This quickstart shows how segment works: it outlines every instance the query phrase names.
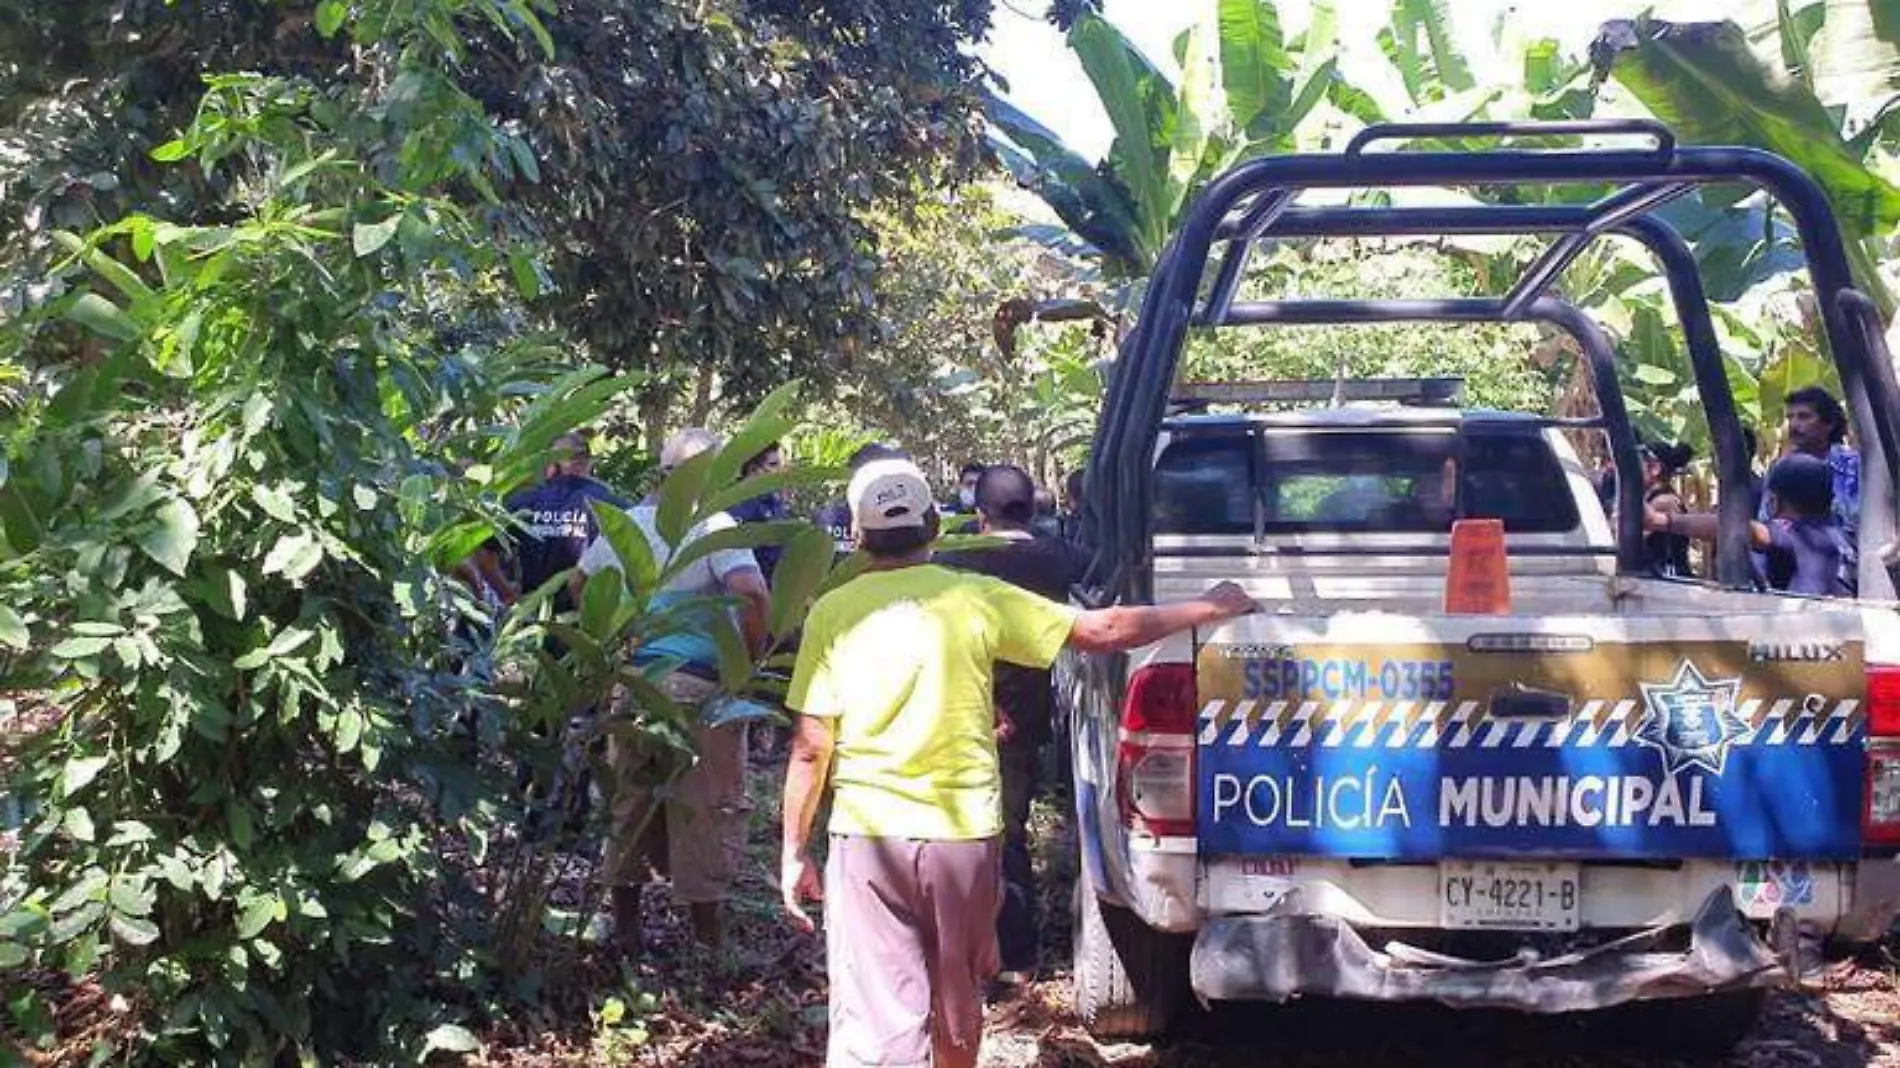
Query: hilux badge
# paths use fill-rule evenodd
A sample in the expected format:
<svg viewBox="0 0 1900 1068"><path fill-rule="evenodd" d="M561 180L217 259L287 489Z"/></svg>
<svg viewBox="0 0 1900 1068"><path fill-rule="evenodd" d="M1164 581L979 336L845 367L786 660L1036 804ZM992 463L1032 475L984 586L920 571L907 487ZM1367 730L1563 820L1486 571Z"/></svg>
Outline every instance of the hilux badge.
<svg viewBox="0 0 1900 1068"><path fill-rule="evenodd" d="M1672 682L1665 684L1640 684L1648 711L1633 736L1637 742L1657 749L1663 758L1665 772L1672 775L1688 766L1699 766L1716 775L1722 774L1729 746L1749 728L1735 711L1741 683L1740 678L1711 681L1686 659L1680 664Z"/></svg>

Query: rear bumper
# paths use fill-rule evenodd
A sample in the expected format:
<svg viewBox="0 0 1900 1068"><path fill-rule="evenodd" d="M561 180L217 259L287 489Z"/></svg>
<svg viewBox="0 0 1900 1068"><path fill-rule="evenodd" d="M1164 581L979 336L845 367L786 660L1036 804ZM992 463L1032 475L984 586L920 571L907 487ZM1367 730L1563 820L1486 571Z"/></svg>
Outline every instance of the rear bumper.
<svg viewBox="0 0 1900 1068"><path fill-rule="evenodd" d="M1304 995L1379 1001L1432 1001L1463 1008L1504 1008L1544 1014L1590 1011L1635 1001L1665 999L1780 985L1787 977L1776 956L1737 909L1733 896L1725 887L1710 894L1690 923L1687 951L1656 951L1671 929L1659 926L1589 950L1543 959L1520 958L1502 962L1470 961L1393 946L1383 951L1370 946L1350 924L1326 915L1231 916L1209 920L1196 938L1191 961L1191 986L1202 999L1284 1001Z"/></svg>

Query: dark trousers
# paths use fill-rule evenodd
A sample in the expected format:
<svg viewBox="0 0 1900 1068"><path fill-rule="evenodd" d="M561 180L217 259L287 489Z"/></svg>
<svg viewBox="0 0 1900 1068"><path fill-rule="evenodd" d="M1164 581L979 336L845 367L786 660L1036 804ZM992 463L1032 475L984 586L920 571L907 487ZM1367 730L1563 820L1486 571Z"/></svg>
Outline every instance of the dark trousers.
<svg viewBox="0 0 1900 1068"><path fill-rule="evenodd" d="M1004 893L996 924L1002 970L1032 972L1038 960L1038 888L1031 855L1028 826L1031 804L1036 791L1039 768L1039 747L1030 742L1016 741L999 745L1001 771L1003 831L1002 866Z"/></svg>

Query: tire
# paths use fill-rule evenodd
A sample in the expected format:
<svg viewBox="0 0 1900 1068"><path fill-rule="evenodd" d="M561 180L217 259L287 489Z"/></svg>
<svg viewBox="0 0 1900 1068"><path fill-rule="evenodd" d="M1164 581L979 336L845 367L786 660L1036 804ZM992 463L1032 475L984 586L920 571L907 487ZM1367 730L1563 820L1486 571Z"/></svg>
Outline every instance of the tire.
<svg viewBox="0 0 1900 1068"><path fill-rule="evenodd" d="M1188 969L1193 936L1155 931L1127 909L1105 903L1093 892L1085 873L1077 879L1074 907L1074 982L1076 1011L1083 1025L1093 1037L1117 1040L1146 1040L1166 1035L1185 1001L1189 988Z"/></svg>

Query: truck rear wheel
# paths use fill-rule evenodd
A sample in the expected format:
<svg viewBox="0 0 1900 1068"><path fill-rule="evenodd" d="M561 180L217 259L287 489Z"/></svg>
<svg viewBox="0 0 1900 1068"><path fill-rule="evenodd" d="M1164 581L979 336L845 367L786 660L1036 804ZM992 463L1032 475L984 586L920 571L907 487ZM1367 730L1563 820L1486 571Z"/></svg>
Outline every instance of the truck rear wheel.
<svg viewBox="0 0 1900 1068"><path fill-rule="evenodd" d="M1140 1041L1166 1034L1187 994L1192 936L1153 930L1127 909L1105 903L1096 895L1085 874L1077 879L1074 909L1074 980L1076 1011L1086 1029L1097 1038Z"/></svg>

